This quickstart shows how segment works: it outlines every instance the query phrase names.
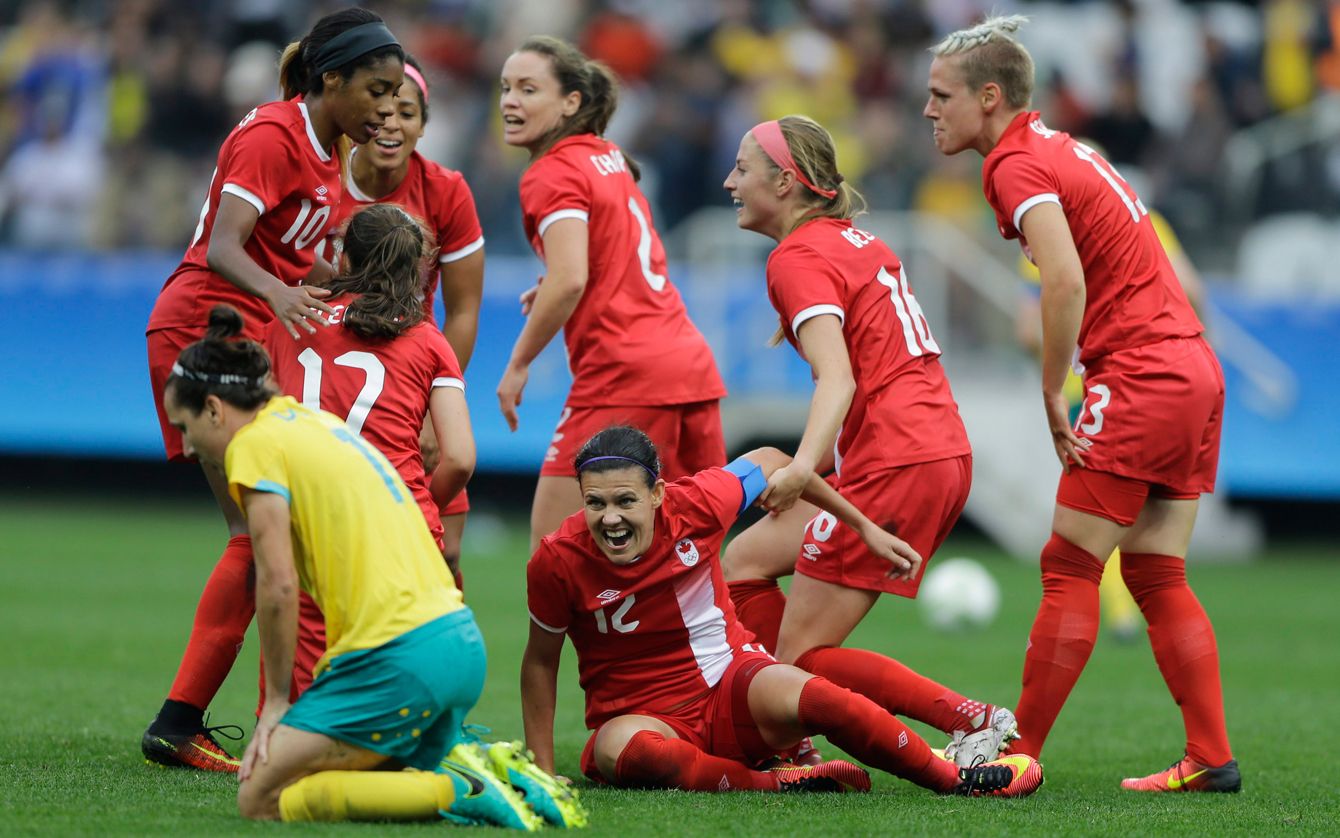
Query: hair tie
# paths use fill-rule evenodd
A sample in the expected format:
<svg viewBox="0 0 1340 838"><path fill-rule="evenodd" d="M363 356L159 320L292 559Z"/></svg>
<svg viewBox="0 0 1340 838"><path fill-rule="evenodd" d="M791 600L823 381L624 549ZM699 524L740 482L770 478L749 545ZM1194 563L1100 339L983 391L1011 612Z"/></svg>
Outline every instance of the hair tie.
<svg viewBox="0 0 1340 838"><path fill-rule="evenodd" d="M836 177L836 182L839 184L843 183L845 180L844 174L838 173Z"/></svg>
<svg viewBox="0 0 1340 838"><path fill-rule="evenodd" d="M783 170L790 169L801 183L813 192L831 200L837 195L837 190L827 190L819 188L811 182L795 163L778 121L772 120L755 125L751 132L766 154Z"/></svg>
<svg viewBox="0 0 1340 838"><path fill-rule="evenodd" d="M174 362L172 369L173 374L183 378L209 383L225 384L236 384L258 386L264 383L265 376L253 377L234 374L208 373L184 369L179 362Z"/></svg>
<svg viewBox="0 0 1340 838"><path fill-rule="evenodd" d="M592 463L604 460L620 460L632 463L644 469L655 480L659 479L658 475L650 468L643 463L634 459L626 457L609 455L611 456L601 456L592 458L585 461L578 467L578 474L588 465Z"/></svg>

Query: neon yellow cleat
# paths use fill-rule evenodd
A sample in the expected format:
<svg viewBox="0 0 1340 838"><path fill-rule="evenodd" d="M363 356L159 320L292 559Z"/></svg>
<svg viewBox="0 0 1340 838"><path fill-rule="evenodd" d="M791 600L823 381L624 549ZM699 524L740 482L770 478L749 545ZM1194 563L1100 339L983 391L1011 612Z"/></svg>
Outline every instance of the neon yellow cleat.
<svg viewBox="0 0 1340 838"><path fill-rule="evenodd" d="M470 742L463 742L455 746L439 766L436 773L452 775L456 788L456 798L448 809L439 811L443 818L458 824L488 824L526 831L539 831L545 823L527 802L508 784L497 779L480 745Z"/></svg>
<svg viewBox="0 0 1340 838"><path fill-rule="evenodd" d="M515 788L543 819L553 826L561 828L583 828L589 824L589 812L581 803L576 790L538 767L533 761L533 754L520 742L499 742L487 746L487 755L495 776Z"/></svg>

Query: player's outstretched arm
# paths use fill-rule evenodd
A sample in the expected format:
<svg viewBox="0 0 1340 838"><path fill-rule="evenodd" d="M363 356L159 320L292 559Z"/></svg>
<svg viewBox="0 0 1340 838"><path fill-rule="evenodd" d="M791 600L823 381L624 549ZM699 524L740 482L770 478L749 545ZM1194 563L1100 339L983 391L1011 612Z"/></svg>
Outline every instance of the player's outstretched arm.
<svg viewBox="0 0 1340 838"><path fill-rule="evenodd" d="M242 503L252 535L256 575L256 611L266 683L266 693L261 715L239 772L239 779L246 780L257 763L268 763L268 744L270 735L289 708L290 683L298 632L298 578L292 552L291 525L288 501L280 494L243 488Z"/></svg>
<svg viewBox="0 0 1340 838"><path fill-rule="evenodd" d="M532 620L530 624L530 634L521 665L521 688L523 723L527 747L533 752L535 764L550 774L555 774L553 734L554 719L557 696L557 679L562 649L566 634L551 632L539 626Z"/></svg>
<svg viewBox="0 0 1340 838"><path fill-rule="evenodd" d="M472 475L476 464L476 448L471 428L468 408L463 390L453 387L435 387L430 397L429 419L435 433L438 450L438 460L430 479L430 492L439 506L444 506L463 490Z"/></svg>
<svg viewBox="0 0 1340 838"><path fill-rule="evenodd" d="M849 410L856 386L844 338L842 321L835 315L824 314L805 321L798 330L797 338L814 374L815 387L802 440L793 459L771 476L760 500L762 506L770 511L783 512L793 506L815 474L816 468L832 448L840 428Z"/></svg>
<svg viewBox="0 0 1340 838"><path fill-rule="evenodd" d="M857 533L873 553L889 561L893 566L887 575L893 579L909 579L914 578L923 561L921 556L908 544L871 521L863 513L816 474L812 474L799 497L832 514L841 522ZM768 447L749 452L741 457L758 465L767 478L789 465L793 459L778 449Z"/></svg>
<svg viewBox="0 0 1340 838"><path fill-rule="evenodd" d="M221 195L205 259L209 268L240 289L267 302L275 312L276 317L293 338L297 338L296 324L301 324L309 333L316 333L313 324L328 325L320 314L335 314L334 309L320 300L330 294L326 289L303 286L291 287L260 267L244 249L259 218L259 212L249 202L230 193Z"/></svg>
<svg viewBox="0 0 1340 838"><path fill-rule="evenodd" d="M528 318L515 344L506 370L497 390L501 410L512 432L518 428L517 408L521 402L530 364L562 328L581 300L589 275L588 251L589 233L586 222L576 218L564 218L550 224L543 236L546 272L530 305Z"/></svg>
<svg viewBox="0 0 1340 838"><path fill-rule="evenodd" d="M1020 223L1041 278L1041 297L1043 393L1047 417L1057 455L1067 474L1072 462L1083 468L1083 452L1088 444L1078 438L1070 426L1068 401L1063 392L1073 352L1077 343L1084 312L1086 296L1083 268L1064 213L1059 203L1043 202L1026 211Z"/></svg>

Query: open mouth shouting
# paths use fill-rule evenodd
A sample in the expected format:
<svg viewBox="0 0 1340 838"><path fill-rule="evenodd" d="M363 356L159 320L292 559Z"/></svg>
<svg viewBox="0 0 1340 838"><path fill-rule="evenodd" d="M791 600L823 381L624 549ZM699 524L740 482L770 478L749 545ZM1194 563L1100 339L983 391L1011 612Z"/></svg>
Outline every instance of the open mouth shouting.
<svg viewBox="0 0 1340 838"><path fill-rule="evenodd" d="M627 549L632 542L633 530L625 523L611 527L604 527L602 531L602 537L607 548L614 553L620 553Z"/></svg>

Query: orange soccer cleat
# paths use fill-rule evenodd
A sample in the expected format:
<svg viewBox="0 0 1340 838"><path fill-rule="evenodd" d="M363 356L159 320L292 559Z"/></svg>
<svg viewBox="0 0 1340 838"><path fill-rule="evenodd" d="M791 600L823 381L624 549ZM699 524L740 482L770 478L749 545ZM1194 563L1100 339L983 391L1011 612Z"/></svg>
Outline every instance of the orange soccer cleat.
<svg viewBox="0 0 1340 838"><path fill-rule="evenodd" d="M984 763L968 768L961 768L959 772L960 782L946 794L976 797L1027 797L1044 784L1042 765L1032 757L1025 755L1010 755L991 762Z"/></svg>
<svg viewBox="0 0 1340 838"><path fill-rule="evenodd" d="M211 728L201 725L197 730L179 731L170 731L159 725L156 719L142 737L142 750L147 763L168 767L178 767L225 773L236 773L240 766L240 760L233 757L218 743L213 734L217 731L230 738L241 739L242 729L232 725ZM234 738L224 731L235 728L240 734Z"/></svg>
<svg viewBox="0 0 1340 838"><path fill-rule="evenodd" d="M1185 755L1163 771L1141 778L1127 778L1122 781L1121 787L1128 790L1146 792L1205 792L1236 793L1241 790L1241 777L1236 759L1232 760L1217 768L1204 765Z"/></svg>
<svg viewBox="0 0 1340 838"><path fill-rule="evenodd" d="M870 792L871 786L868 772L859 766L843 760L831 760L816 766L789 766L774 768L770 772L779 778L781 792Z"/></svg>

